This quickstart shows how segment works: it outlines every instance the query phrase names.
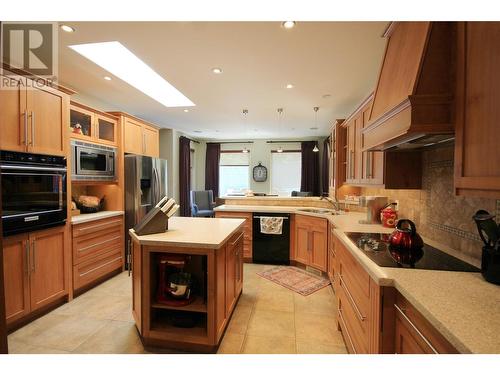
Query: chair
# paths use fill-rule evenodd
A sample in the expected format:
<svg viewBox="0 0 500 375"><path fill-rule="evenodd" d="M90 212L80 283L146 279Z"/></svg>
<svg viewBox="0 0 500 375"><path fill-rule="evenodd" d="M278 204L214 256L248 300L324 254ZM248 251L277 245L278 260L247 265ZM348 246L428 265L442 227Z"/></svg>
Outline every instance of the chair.
<svg viewBox="0 0 500 375"><path fill-rule="evenodd" d="M292 197L311 197L312 195L312 193L310 192L306 192L292 191L291 194Z"/></svg>
<svg viewBox="0 0 500 375"><path fill-rule="evenodd" d="M213 190L206 190L204 191L191 191L190 193L191 209L191 213L193 217L214 217L214 212L213 207L214 209L215 203L213 197Z"/></svg>

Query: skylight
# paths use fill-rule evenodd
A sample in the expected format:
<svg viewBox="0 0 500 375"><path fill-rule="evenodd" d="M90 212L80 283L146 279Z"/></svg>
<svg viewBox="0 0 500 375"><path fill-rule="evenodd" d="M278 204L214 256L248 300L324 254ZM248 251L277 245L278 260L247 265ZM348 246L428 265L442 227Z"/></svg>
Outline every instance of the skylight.
<svg viewBox="0 0 500 375"><path fill-rule="evenodd" d="M74 45L69 46L69 47L109 72L165 106L168 107L178 107L195 106L195 104L128 49L116 40L110 42L94 43Z"/></svg>

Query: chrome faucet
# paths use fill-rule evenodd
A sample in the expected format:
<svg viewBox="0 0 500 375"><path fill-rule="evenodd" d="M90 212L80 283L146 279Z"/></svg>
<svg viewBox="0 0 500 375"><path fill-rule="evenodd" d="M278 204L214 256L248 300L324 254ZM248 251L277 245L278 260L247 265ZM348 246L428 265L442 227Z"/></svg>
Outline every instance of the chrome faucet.
<svg viewBox="0 0 500 375"><path fill-rule="evenodd" d="M320 200L326 200L330 203L331 203L334 208L336 211L340 211L340 204L336 198L334 197L333 199L325 195L322 195L320 198Z"/></svg>

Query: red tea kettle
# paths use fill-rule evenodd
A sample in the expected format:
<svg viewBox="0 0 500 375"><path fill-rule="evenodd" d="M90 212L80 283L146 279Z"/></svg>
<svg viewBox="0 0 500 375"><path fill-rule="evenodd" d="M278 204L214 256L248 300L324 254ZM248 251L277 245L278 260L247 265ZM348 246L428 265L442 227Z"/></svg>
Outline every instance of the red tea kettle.
<svg viewBox="0 0 500 375"><path fill-rule="evenodd" d="M402 219L397 222L396 229L389 237L389 251L394 260L400 265L408 265L412 267L423 257L423 249L424 243L421 237L417 234L415 225L410 219Z"/></svg>

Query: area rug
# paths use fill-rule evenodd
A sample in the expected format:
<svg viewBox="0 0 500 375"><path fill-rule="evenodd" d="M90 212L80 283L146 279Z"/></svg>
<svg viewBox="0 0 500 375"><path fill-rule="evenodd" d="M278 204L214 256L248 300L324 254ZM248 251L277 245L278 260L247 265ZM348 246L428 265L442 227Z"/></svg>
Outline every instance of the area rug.
<svg viewBox="0 0 500 375"><path fill-rule="evenodd" d="M300 294L304 296L307 296L329 285L330 281L327 279L310 273L300 268L288 266L278 266L267 270L256 273L260 276L280 285Z"/></svg>

